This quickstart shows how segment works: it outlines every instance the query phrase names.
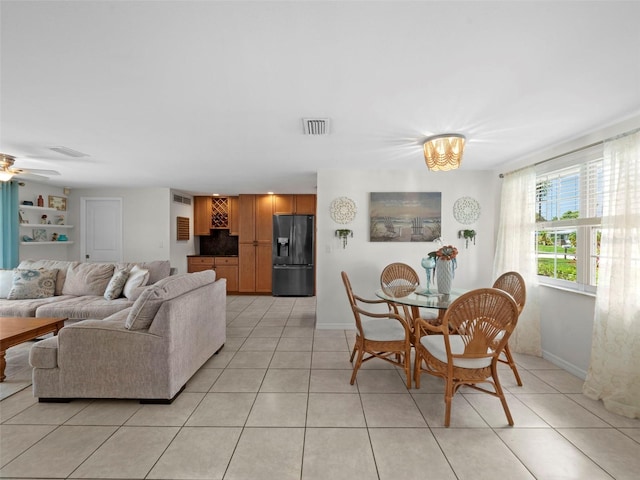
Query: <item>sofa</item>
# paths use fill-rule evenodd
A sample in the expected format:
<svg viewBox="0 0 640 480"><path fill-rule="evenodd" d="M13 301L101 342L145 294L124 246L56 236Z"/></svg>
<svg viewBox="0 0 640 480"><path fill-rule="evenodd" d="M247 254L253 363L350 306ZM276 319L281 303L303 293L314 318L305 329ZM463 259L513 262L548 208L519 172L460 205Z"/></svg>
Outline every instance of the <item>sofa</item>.
<svg viewBox="0 0 640 480"><path fill-rule="evenodd" d="M171 402L180 392L186 383L205 362L223 346L226 340L226 279L216 279L215 271L210 270L169 276L144 289L132 305L101 320L90 319L72 323L64 327L58 335L38 342L31 348L29 360L33 368L33 394L41 401L61 401L76 398L103 398L136 399L147 402Z"/></svg>
<svg viewBox="0 0 640 480"><path fill-rule="evenodd" d="M168 260L133 263L83 263L72 261L42 260L24 260L13 271L0 271L0 316L33 317L66 317L70 320L102 319L131 306L147 285L152 285L173 273Z"/></svg>

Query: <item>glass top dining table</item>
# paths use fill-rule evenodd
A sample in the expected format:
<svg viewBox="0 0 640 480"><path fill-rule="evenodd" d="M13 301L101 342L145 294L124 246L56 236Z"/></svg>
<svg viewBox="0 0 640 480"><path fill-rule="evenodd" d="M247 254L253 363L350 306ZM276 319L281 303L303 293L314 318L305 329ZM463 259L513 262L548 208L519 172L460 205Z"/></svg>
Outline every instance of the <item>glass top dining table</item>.
<svg viewBox="0 0 640 480"><path fill-rule="evenodd" d="M388 293L381 289L375 291L375 295L379 298L403 307L411 307L411 314L412 320L420 316L419 309L422 308L437 309L440 323L445 312L452 302L468 291L465 289L453 288L450 294L426 293L411 293L407 295L399 296L392 295L391 292Z"/></svg>

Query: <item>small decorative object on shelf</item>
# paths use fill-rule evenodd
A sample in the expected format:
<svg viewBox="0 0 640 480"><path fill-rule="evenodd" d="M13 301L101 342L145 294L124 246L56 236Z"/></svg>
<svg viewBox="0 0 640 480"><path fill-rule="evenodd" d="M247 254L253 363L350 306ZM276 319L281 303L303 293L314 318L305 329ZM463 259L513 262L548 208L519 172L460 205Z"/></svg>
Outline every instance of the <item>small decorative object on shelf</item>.
<svg viewBox="0 0 640 480"><path fill-rule="evenodd" d="M58 241L58 234L54 232L55 233L52 233L51 241Z"/></svg>
<svg viewBox="0 0 640 480"><path fill-rule="evenodd" d="M66 241L68 240L67 235L63 234L60 234L57 239L59 241Z"/></svg>
<svg viewBox="0 0 640 480"><path fill-rule="evenodd" d="M66 211L67 209L67 203L66 205L67 199L64 197L48 195L48 207L54 209L61 211Z"/></svg>
<svg viewBox="0 0 640 480"><path fill-rule="evenodd" d="M57 215L56 218L56 224L59 225L64 225L65 220L64 215Z"/></svg>
<svg viewBox="0 0 640 480"><path fill-rule="evenodd" d="M47 216L48 215L44 214L41 216L40 223L43 224L47 224Z"/></svg>
<svg viewBox="0 0 640 480"><path fill-rule="evenodd" d="M44 200L42 196L43 195L39 195L37 199L37 206L40 207L44 207Z"/></svg>
<svg viewBox="0 0 640 480"><path fill-rule="evenodd" d="M474 246L475 244L476 231L474 230L470 230L466 229L464 230L460 230L458 233L458 238L464 238L465 240L465 248L468 248L469 242L470 240L473 241Z"/></svg>
<svg viewBox="0 0 640 480"><path fill-rule="evenodd" d="M47 237L47 231L44 229L33 229L33 240L36 242L45 242L48 240Z"/></svg>
<svg viewBox="0 0 640 480"><path fill-rule="evenodd" d="M341 239L342 240L343 250L347 245L348 237L353 237L353 231L349 229L339 229L335 231L335 235Z"/></svg>

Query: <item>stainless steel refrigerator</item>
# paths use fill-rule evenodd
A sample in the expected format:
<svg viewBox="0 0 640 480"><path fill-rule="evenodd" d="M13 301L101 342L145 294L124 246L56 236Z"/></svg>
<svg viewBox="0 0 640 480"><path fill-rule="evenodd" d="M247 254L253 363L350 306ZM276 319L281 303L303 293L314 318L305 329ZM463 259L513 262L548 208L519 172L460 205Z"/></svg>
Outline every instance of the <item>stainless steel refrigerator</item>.
<svg viewBox="0 0 640 480"><path fill-rule="evenodd" d="M274 296L313 296L314 292L315 271L314 266L314 215L273 215L273 254L272 292Z"/></svg>

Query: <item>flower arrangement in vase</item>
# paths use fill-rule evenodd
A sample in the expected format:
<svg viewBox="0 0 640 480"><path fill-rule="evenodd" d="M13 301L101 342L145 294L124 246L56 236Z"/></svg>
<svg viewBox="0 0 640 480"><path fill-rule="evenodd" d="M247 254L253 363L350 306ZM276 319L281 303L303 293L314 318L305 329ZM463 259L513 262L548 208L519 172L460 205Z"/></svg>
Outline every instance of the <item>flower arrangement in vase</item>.
<svg viewBox="0 0 640 480"><path fill-rule="evenodd" d="M436 265L435 270L438 292L442 294L451 294L451 289L452 281L455 275L455 271L457 267L457 262L456 258L458 254L457 248L448 244L447 246L443 246L436 251L429 254L429 256L433 256L436 260Z"/></svg>

